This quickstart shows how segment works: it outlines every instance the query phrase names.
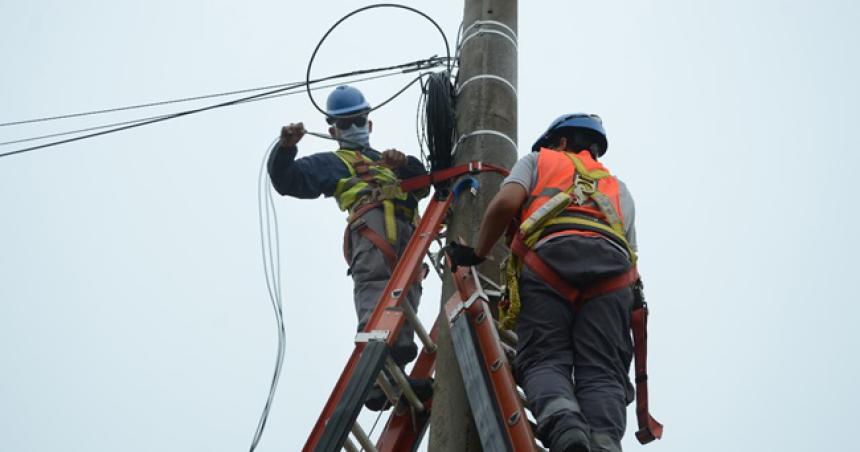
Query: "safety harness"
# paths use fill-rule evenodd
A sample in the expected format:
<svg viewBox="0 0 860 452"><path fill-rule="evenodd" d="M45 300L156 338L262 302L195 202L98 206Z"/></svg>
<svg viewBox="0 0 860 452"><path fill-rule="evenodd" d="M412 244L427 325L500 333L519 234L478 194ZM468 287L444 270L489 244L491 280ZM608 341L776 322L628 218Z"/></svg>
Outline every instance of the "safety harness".
<svg viewBox="0 0 860 452"><path fill-rule="evenodd" d="M579 310L587 301L615 291L633 287L636 291L636 301L631 316L631 326L634 342L635 372L638 424L637 439L644 444L661 437L663 426L651 416L648 409L647 369L647 306L641 294L641 282L636 266L637 256L625 237L622 217L606 194L597 189L600 180L612 177L604 168L588 169L578 154L563 152L574 164L575 172L573 183L566 190L546 189L530 199L527 208L539 197L551 198L536 209L522 222L511 243L511 253L506 261L505 272L509 299L498 307L501 327L505 329L513 329L521 307L519 292L519 276L524 265L567 300L574 310ZM585 287L574 287L567 282L538 256L534 249L539 240L560 234L571 229L601 234L622 246L627 250L631 265L627 272L600 280ZM600 217L595 216L582 206L594 204L599 209Z"/></svg>
<svg viewBox="0 0 860 452"><path fill-rule="evenodd" d="M348 224L345 233L344 252L348 262L348 235L350 230L357 230L383 252L392 269L396 260L396 254L392 245L397 243L397 234L396 217L398 213L405 218L414 219L414 210L403 206L409 195L400 188L400 181L391 169L377 163L357 150L341 149L334 153L343 161L350 173L350 177L339 180L334 195L341 210L349 211ZM379 206L383 207L385 236L384 238L367 226L362 219L363 215Z"/></svg>

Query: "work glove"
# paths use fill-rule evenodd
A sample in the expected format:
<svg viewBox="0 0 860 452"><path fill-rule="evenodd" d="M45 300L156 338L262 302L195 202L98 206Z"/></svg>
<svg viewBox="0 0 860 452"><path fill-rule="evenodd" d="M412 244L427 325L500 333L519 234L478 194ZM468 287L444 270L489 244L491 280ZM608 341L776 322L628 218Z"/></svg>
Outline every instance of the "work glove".
<svg viewBox="0 0 860 452"><path fill-rule="evenodd" d="M396 149L388 149L381 154L381 164L393 170L398 169L406 163L406 155Z"/></svg>
<svg viewBox="0 0 860 452"><path fill-rule="evenodd" d="M284 148L295 146L302 138L306 132L303 123L299 122L300 123L292 123L286 126L282 127L280 137L280 146Z"/></svg>
<svg viewBox="0 0 860 452"><path fill-rule="evenodd" d="M476 256L474 248L454 242L452 242L447 247L447 252L450 259L452 272L456 272L459 266L472 266L477 265L486 260L486 257Z"/></svg>

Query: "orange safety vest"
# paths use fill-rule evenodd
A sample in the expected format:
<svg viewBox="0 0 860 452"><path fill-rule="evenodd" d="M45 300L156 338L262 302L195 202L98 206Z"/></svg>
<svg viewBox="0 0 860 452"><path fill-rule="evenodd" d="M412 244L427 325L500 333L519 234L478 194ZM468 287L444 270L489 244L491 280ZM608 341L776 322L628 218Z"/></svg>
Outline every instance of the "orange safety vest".
<svg viewBox="0 0 860 452"><path fill-rule="evenodd" d="M613 222L620 223L622 236L625 228L624 219L620 204L620 192L619 183L602 164L593 158L589 152L584 150L574 154L584 167L585 173L607 175L596 180L586 180L578 175L579 173L573 159L565 152L542 148L539 154L537 166L537 181L524 207L520 218L524 220L529 218L557 194L568 191L576 200L565 207L563 211L554 216L591 219L608 226ZM617 234L606 234L606 230L597 230L585 223L577 224L550 226L543 231L540 238L569 234L592 235L608 235L610 239L618 239ZM590 189L603 194L618 218L609 218L586 192Z"/></svg>
<svg viewBox="0 0 860 452"><path fill-rule="evenodd" d="M521 268L525 265L537 274L542 280L570 302L575 310L590 299L628 287L636 287L637 299L631 314L630 323L634 346L638 430L635 435L642 445L662 437L663 426L651 416L648 404L647 371L647 307L641 294L641 283L636 267L636 255L626 240L623 214L620 207L619 181L587 151L572 153L542 148L538 157L537 180L522 213L520 226L511 244L511 254L506 265L505 277L507 281L508 300L499 304L499 319L501 328L512 329L520 308L518 279ZM567 234L597 235L606 237L621 244L627 249L631 262L631 269L622 274L605 278L584 287L574 287L562 278L535 253L534 248L541 239Z"/></svg>

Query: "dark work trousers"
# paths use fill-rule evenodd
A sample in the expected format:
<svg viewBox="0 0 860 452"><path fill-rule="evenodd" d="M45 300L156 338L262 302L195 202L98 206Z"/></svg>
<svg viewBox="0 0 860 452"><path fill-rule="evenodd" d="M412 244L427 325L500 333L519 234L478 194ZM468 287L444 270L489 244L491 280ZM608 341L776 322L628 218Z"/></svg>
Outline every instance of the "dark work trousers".
<svg viewBox="0 0 860 452"><path fill-rule="evenodd" d="M392 272L381 251L371 242L354 229L350 233L349 253L350 257L350 272L354 282L354 300L358 321L358 332L363 330L384 291ZM401 367L413 360L417 355L417 347L413 340L414 332L409 323L405 322L392 352L392 359ZM413 225L399 217L396 222L397 228L397 242L393 246L398 256L402 254L414 230ZM363 221L367 226L385 238L384 215L381 207L365 213L359 221ZM417 312L422 287L417 282L407 292L407 300Z"/></svg>
<svg viewBox="0 0 860 452"><path fill-rule="evenodd" d="M517 381L524 389L529 406L537 421L537 437L549 447L568 429L579 428L592 435L592 451L620 451L620 440L626 428L626 407L633 399L633 388L628 377L633 350L629 321L634 298L632 290L627 288L588 300L576 314L569 302L547 285L525 266L520 278L521 309L516 327L519 340L514 368ZM578 235L567 235L552 239L537 248L536 253L562 277L576 287L585 287L603 278L619 274L629 269L630 263L625 252L604 238Z"/></svg>

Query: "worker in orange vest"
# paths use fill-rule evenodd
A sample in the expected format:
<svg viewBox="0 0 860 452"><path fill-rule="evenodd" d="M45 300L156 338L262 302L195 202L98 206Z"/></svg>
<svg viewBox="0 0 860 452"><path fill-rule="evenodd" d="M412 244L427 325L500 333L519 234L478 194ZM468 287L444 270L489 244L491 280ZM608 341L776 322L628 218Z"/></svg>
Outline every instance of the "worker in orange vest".
<svg viewBox="0 0 860 452"><path fill-rule="evenodd" d="M508 267L511 306L502 311L502 321L511 325L514 314L518 344L513 373L525 392L529 407L537 421L536 435L552 452L621 451L620 441L626 429L626 407L633 399L633 388L628 377L633 351L630 330L631 311L634 305L635 256L634 204L627 187L596 160L607 151L608 143L601 119L597 115L573 114L558 117L532 147L533 152L518 161L485 212L475 248L452 244L452 260L455 265L476 265L483 260L514 218L519 222Z"/></svg>

